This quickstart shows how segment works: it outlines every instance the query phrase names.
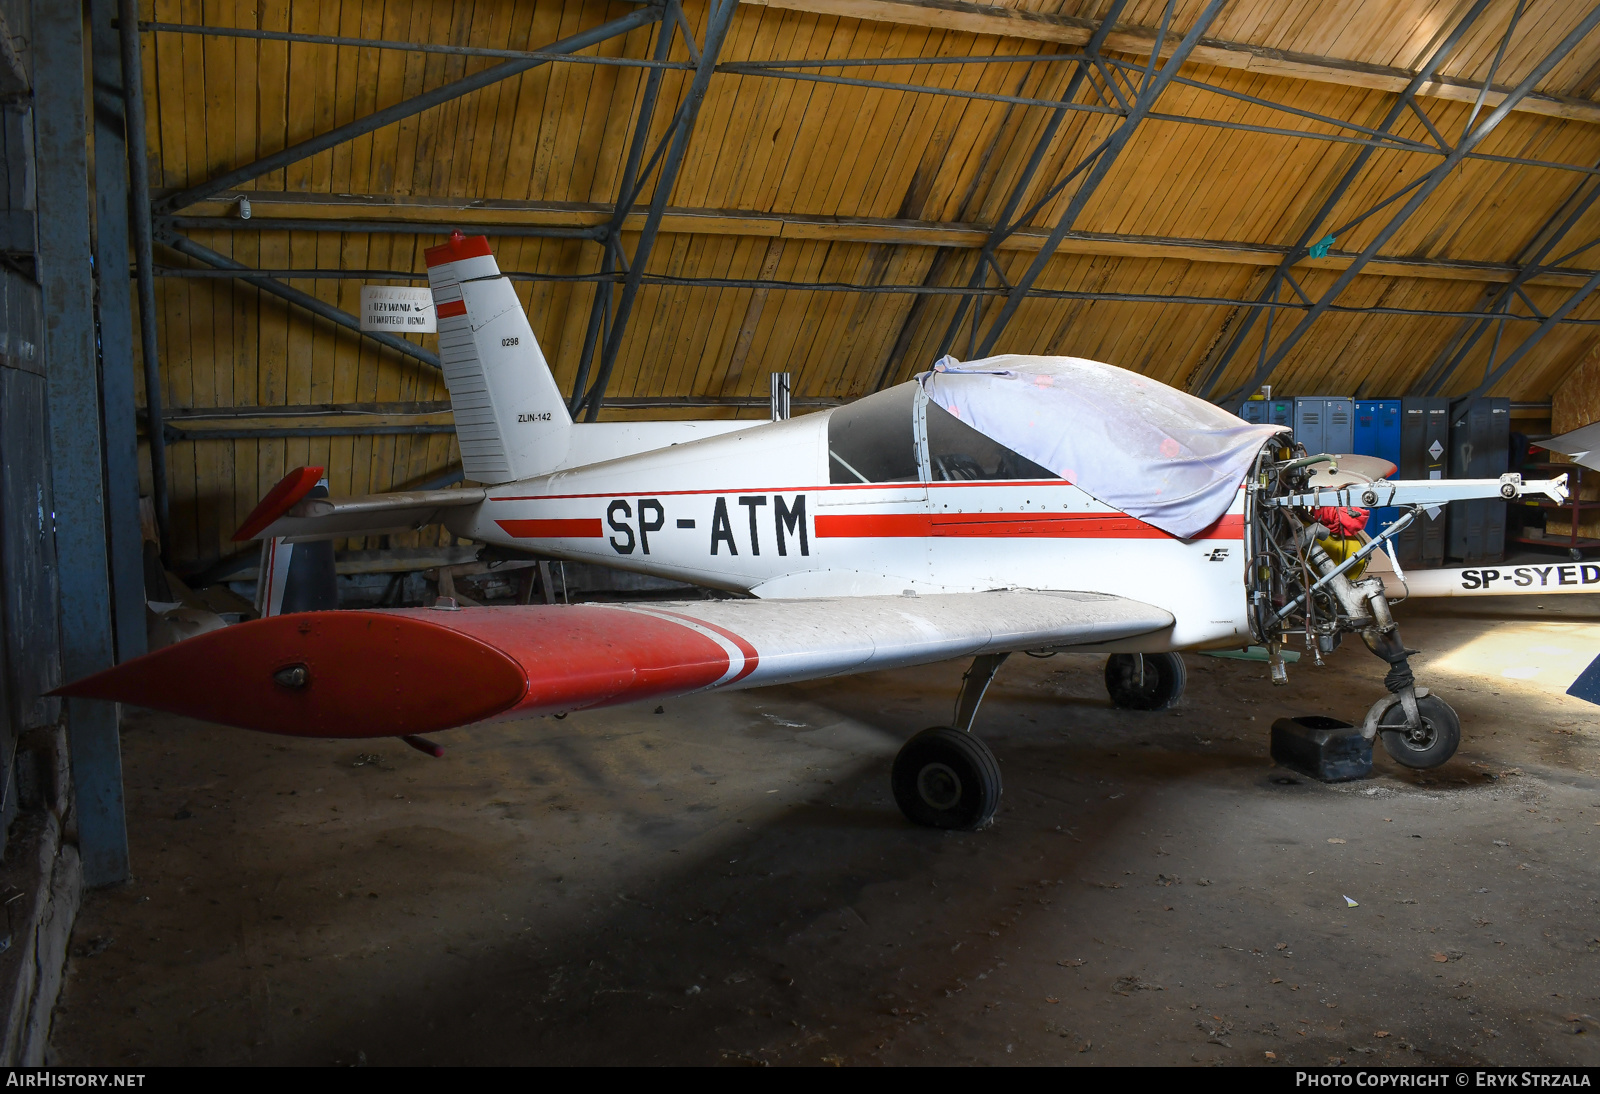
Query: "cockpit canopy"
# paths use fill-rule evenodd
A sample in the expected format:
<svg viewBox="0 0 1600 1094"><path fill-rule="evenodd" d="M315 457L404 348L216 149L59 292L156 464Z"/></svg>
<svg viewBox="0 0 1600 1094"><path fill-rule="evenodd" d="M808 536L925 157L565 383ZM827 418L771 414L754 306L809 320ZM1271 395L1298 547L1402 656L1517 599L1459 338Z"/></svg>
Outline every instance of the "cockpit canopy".
<svg viewBox="0 0 1600 1094"><path fill-rule="evenodd" d="M856 401L833 412L829 428L830 481L836 484L921 481L917 420L919 383L914 380ZM1059 479L1060 477L959 420L936 403L924 398L921 417L928 448L928 477L929 481Z"/></svg>
<svg viewBox="0 0 1600 1094"><path fill-rule="evenodd" d="M1227 511L1261 447L1280 431L1278 427L1253 425L1205 401L1129 370L1078 358L1006 355L965 363L946 357L916 379L833 411L829 421L830 480L837 484L943 481L1067 480L1102 502L1183 539L1199 534Z"/></svg>

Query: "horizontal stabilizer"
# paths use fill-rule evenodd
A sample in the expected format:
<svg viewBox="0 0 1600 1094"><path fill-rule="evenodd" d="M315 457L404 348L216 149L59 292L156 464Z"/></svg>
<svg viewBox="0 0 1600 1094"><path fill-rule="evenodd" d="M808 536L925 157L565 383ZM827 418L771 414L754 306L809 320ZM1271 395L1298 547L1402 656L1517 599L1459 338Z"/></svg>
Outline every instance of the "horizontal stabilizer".
<svg viewBox="0 0 1600 1094"><path fill-rule="evenodd" d="M436 731L490 718L558 713L726 687L750 687L920 664L979 654L1103 643L1171 627L1174 618L1162 608L1093 593L1009 590L980 593L779 600L745 600L316 612L266 618L204 634L65 686L60 694L128 702L224 724L291 735L358 738Z"/></svg>
<svg viewBox="0 0 1600 1094"><path fill-rule="evenodd" d="M321 468L301 468L291 472L259 504L234 535L235 540L283 538L295 542L413 531L440 520L447 509L478 504L486 494L481 487L419 491L405 491L341 498L312 497L308 495L321 473Z"/></svg>

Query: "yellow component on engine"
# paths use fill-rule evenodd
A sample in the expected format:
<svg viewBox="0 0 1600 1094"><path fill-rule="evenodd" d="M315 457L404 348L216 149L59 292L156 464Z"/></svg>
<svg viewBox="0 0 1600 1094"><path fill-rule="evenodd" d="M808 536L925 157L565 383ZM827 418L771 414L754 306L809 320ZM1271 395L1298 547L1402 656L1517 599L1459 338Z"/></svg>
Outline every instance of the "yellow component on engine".
<svg viewBox="0 0 1600 1094"><path fill-rule="evenodd" d="M1335 564L1339 564L1361 549L1365 542L1358 536L1343 536L1331 534L1318 541ZM1364 558L1344 574L1351 581L1359 580L1367 568L1369 558Z"/></svg>

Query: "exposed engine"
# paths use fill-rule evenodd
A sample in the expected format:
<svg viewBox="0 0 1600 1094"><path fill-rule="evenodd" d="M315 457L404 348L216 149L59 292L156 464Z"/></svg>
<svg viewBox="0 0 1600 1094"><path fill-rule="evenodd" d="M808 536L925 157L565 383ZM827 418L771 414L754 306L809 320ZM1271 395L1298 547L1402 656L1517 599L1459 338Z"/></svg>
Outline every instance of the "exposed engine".
<svg viewBox="0 0 1600 1094"><path fill-rule="evenodd" d="M1363 458L1312 454L1282 438L1263 448L1247 487L1246 576L1252 634L1268 651L1272 682L1287 684L1284 648L1302 643L1317 665L1340 645L1345 634L1358 634L1369 650L1389 666L1383 682L1388 693L1371 706L1361 730L1370 740L1381 730L1389 753L1412 767L1433 767L1449 758L1459 737L1459 725L1451 708L1416 684L1408 658L1414 652L1403 643L1381 579L1361 577L1372 552L1386 549L1393 560L1393 538L1416 518L1420 506L1401 506L1402 516L1370 541L1357 534L1368 513L1360 508L1299 505L1320 490L1344 489L1359 496L1364 484L1375 481L1355 465Z"/></svg>

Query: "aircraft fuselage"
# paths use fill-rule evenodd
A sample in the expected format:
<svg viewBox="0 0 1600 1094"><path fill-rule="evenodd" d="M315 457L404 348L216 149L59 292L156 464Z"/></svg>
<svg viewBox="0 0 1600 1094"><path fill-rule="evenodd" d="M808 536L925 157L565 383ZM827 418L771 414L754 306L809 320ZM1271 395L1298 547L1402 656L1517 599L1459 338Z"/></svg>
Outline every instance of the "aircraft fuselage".
<svg viewBox="0 0 1600 1094"><path fill-rule="evenodd" d="M449 525L455 534L555 558L599 564L767 598L962 592L1004 588L1094 590L1167 608L1178 621L1169 631L1105 648L1155 650L1239 645L1250 638L1243 584L1243 491L1225 516L1195 539L1183 541L1101 503L1064 479L967 481L829 482L827 411L490 488L482 505L454 513Z"/></svg>

